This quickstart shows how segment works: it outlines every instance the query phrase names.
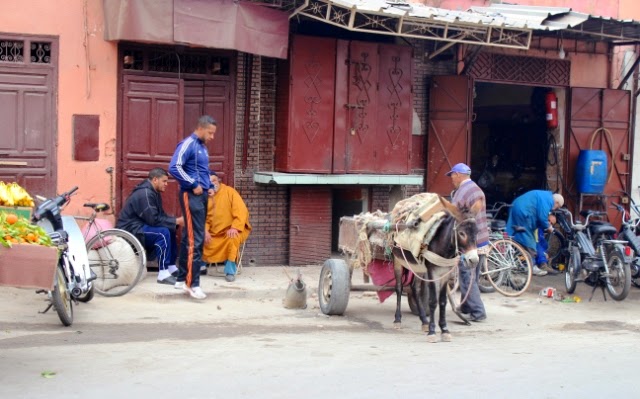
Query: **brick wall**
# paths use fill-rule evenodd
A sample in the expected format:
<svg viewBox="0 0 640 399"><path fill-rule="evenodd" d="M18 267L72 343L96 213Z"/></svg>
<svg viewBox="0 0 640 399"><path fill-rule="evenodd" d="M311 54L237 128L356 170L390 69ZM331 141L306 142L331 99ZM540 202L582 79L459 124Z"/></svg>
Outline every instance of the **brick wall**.
<svg viewBox="0 0 640 399"><path fill-rule="evenodd" d="M288 260L288 214L289 192L286 186L259 185L253 182L253 173L262 170L273 170L274 157L275 123L276 62L272 59L256 56L250 57L251 83L248 122L248 135L245 131L245 116L247 88L245 61L246 54L240 53L238 59L238 69L236 99L236 116L235 171L235 187L243 197L250 212L253 230L247 242L243 256L243 264L261 266L286 264ZM246 155L244 151L245 135L248 136Z"/></svg>

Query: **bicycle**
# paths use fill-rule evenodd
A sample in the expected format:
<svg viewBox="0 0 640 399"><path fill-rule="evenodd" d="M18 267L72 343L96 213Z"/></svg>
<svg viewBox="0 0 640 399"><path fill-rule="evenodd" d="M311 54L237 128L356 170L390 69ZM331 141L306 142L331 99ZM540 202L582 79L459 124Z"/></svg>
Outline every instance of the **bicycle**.
<svg viewBox="0 0 640 399"><path fill-rule="evenodd" d="M140 280L144 273L146 265L146 252L143 246L135 236L127 231L115 228L101 229L100 225L96 222L98 213L108 211L111 207L105 203L87 203L83 205L93 210L91 216L73 216L79 220L83 220L88 223L83 230L89 261L90 268L97 277L93 282L93 287L98 294L109 297L121 296L129 292Z"/></svg>
<svg viewBox="0 0 640 399"><path fill-rule="evenodd" d="M498 219L494 219L502 209L510 207L510 204L502 203L496 203L487 213L489 221L489 250L480 275L479 286L480 291L486 293L497 291L503 295L513 297L518 296L527 290L532 279L532 260L528 251L506 234L506 221ZM515 226L516 232L524 228Z"/></svg>

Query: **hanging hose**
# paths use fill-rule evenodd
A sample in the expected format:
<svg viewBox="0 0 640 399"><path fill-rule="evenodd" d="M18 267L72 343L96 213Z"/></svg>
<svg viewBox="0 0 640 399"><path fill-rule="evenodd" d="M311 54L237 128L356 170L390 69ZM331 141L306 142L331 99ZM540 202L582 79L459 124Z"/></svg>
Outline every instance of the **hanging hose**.
<svg viewBox="0 0 640 399"><path fill-rule="evenodd" d="M613 166L614 159L613 146L613 140L611 132L607 128L601 127L594 131L591 135L590 145L589 148L593 150L593 146L596 136L600 133L604 134L607 143L609 147L609 151L610 163L607 168L609 168L608 175L606 182L609 183L611 179L613 172L614 167Z"/></svg>

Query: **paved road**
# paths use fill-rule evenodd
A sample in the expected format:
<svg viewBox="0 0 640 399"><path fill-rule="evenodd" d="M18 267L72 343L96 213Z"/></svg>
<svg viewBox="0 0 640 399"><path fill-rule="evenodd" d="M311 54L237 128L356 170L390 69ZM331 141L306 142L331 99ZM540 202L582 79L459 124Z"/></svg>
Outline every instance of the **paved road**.
<svg viewBox="0 0 640 399"><path fill-rule="evenodd" d="M327 317L320 312L315 293L320 268L302 268L311 293L307 310L286 310L281 303L289 280L281 267L247 268L235 283L227 283L219 276L203 277L203 288L211 295L199 304L167 286L157 285L151 273L134 291L122 298L97 297L90 303L77 305L74 326L63 328L54 313L37 314L44 306L43 298L28 290L0 287L0 398L260 398L479 398L572 398L633 397L637 396L636 355L640 339L640 290L634 288L626 302L604 301L598 293L591 302L563 303L536 296L539 289L546 285L562 286L561 276L536 278L529 292L515 300L495 294L483 295L490 316L485 322L464 326L449 312L453 342L428 344L418 322L406 309L402 330L393 329L393 299L380 304L372 293L352 293L345 317ZM579 286L578 295L588 299L588 287ZM44 378L43 372L56 373Z"/></svg>

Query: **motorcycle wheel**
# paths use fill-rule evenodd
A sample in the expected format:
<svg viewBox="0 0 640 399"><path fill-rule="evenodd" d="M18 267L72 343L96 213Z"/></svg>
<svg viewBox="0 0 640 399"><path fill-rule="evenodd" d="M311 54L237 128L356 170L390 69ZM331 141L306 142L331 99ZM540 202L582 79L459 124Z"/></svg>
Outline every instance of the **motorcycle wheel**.
<svg viewBox="0 0 640 399"><path fill-rule="evenodd" d="M62 265L59 264L56 270L56 272L53 291L51 291L51 300L56 311L61 321L64 326L70 326L73 321L73 307L71 295L67 288L67 281L64 270Z"/></svg>
<svg viewBox="0 0 640 399"><path fill-rule="evenodd" d="M607 263L609 270L609 276L605 277L606 286L607 290L612 298L617 301L624 300L629 294L631 282L630 264L624 262L624 256L620 248L615 248L607 255Z"/></svg>
<svg viewBox="0 0 640 399"><path fill-rule="evenodd" d="M577 284L576 278L578 273L579 273L581 260L580 255L578 248L574 247L570 251L569 256L569 260L565 272L565 287L568 294L574 294Z"/></svg>

